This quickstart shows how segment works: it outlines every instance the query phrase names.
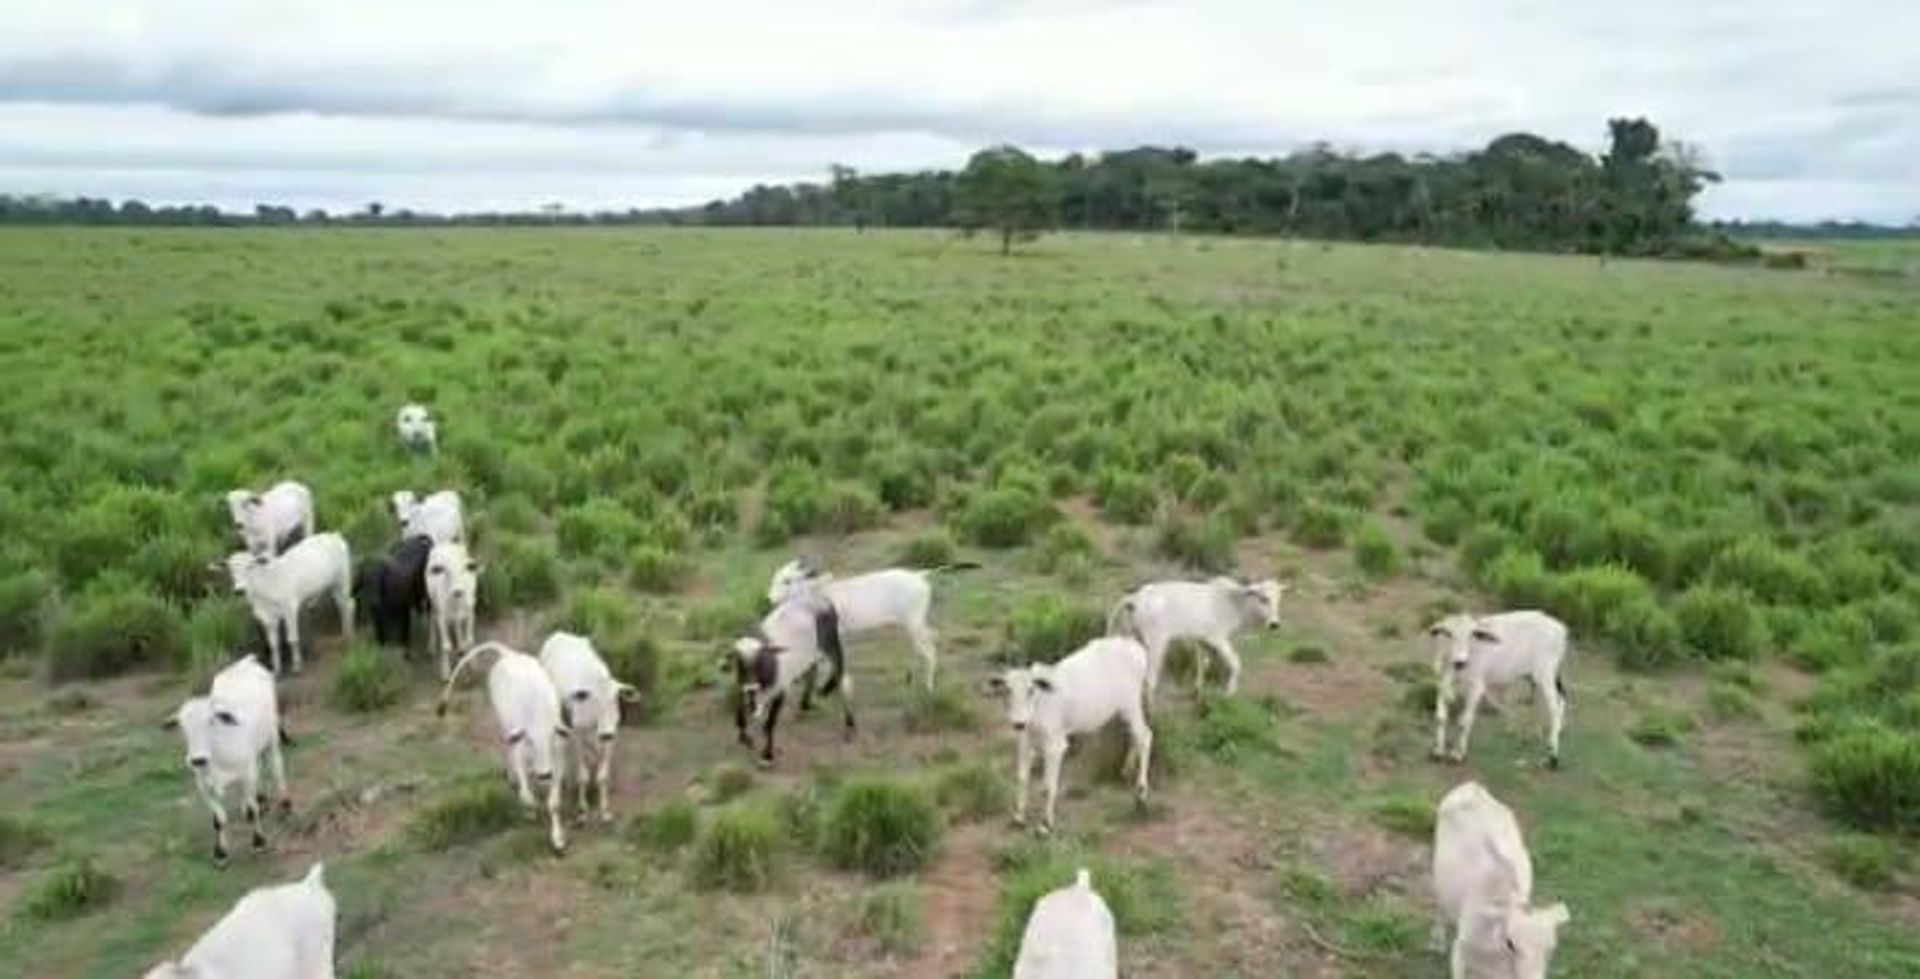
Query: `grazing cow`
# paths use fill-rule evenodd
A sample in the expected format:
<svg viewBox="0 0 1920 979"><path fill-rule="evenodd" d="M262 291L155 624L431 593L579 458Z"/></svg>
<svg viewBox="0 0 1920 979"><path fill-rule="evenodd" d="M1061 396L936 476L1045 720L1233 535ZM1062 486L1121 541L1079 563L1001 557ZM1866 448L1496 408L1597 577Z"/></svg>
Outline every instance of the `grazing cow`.
<svg viewBox="0 0 1920 979"><path fill-rule="evenodd" d="M262 754L267 757L283 810L291 807L281 746L289 741L280 724L274 675L248 655L223 668L213 679L207 695L191 698L181 705L163 726L181 731L188 766L199 794L213 813L215 833L214 860L223 864L230 855L226 844L226 796L238 786L243 814L251 829L253 847L257 850L267 846L260 824L265 797L261 790L259 764Z"/></svg>
<svg viewBox="0 0 1920 979"><path fill-rule="evenodd" d="M1091 887L1089 870L1080 867L1075 882L1044 895L1036 903L1024 931L1012 979L1118 979L1118 955L1114 919L1104 899Z"/></svg>
<svg viewBox="0 0 1920 979"><path fill-rule="evenodd" d="M252 889L178 960L166 962L146 972L145 979L334 979L336 901L324 882L324 864L316 862L299 882Z"/></svg>
<svg viewBox="0 0 1920 979"><path fill-rule="evenodd" d="M434 543L426 564L425 583L432 614L432 637L439 653L442 678L449 674L451 654L456 650L469 648L473 644L477 595L477 576L483 567L473 559L463 544L451 542Z"/></svg>
<svg viewBox="0 0 1920 979"><path fill-rule="evenodd" d="M390 549L388 556L363 562L356 579L355 598L372 619L376 641L383 644L392 642L406 648L410 643L412 619L415 613L426 608L429 591L426 572L434 544L426 536L413 536L401 540Z"/></svg>
<svg viewBox="0 0 1920 979"><path fill-rule="evenodd" d="M415 403L410 403L400 408L396 418L396 427L401 441L408 449L425 451L430 454L437 453L437 427L425 406Z"/></svg>
<svg viewBox="0 0 1920 979"><path fill-rule="evenodd" d="M1434 831L1433 879L1438 906L1454 936L1450 954L1451 979L1545 979L1560 927L1570 920L1570 911L1562 902L1540 910L1530 907L1533 873L1530 856L1514 814L1477 782L1467 782L1451 790L1439 804Z"/></svg>
<svg viewBox="0 0 1920 979"><path fill-rule="evenodd" d="M283 480L262 494L244 488L230 491L226 498L234 528L248 551L258 555L271 555L281 553L298 541L313 534L315 525L313 497L310 490L302 483Z"/></svg>
<svg viewBox="0 0 1920 979"><path fill-rule="evenodd" d="M561 815L561 779L565 761L563 750L555 741L569 739L570 732L563 722L559 694L544 667L533 657L496 642L485 642L467 652L450 672L436 711L444 716L455 683L468 664L486 652L497 654L487 676L488 695L506 748L505 765L521 800L531 810L539 806L529 782L529 776L544 789L551 843L555 853L564 853L567 842Z"/></svg>
<svg viewBox="0 0 1920 979"><path fill-rule="evenodd" d="M1054 826L1062 763L1072 737L1098 731L1117 717L1125 721L1131 739L1127 763L1136 763L1136 795L1143 804L1147 796L1152 736L1144 707L1149 662L1143 645L1130 637L1106 637L1093 640L1059 662L1010 669L990 681L991 689L1007 697L1008 719L1017 740L1017 786L1014 822L1025 825L1029 781L1036 748L1044 765L1045 799L1042 830L1049 833Z"/></svg>
<svg viewBox="0 0 1920 979"><path fill-rule="evenodd" d="M1271 578L1246 584L1230 577L1217 577L1204 582L1162 581L1141 586L1120 601L1109 616L1108 633L1137 635L1149 654L1148 703L1153 704L1169 646L1178 639L1198 640L1223 659L1228 671L1226 693L1236 693L1242 666L1230 637L1247 628L1279 629L1279 605L1287 586ZM1196 658L1196 690L1204 683L1209 658L1204 652Z"/></svg>
<svg viewBox="0 0 1920 979"><path fill-rule="evenodd" d="M420 500L410 489L392 493L391 501L394 513L400 525L402 536L425 535L437 543L464 542L464 522L462 501L457 492L443 489Z"/></svg>
<svg viewBox="0 0 1920 979"><path fill-rule="evenodd" d="M924 664L926 689L932 690L937 664L936 632L928 622L932 592L930 576L948 571L978 568L977 563L961 562L923 570L892 568L839 579L803 558L788 562L774 573L768 592L769 602L777 606L808 591L817 591L837 611L841 636L856 636L891 627L903 629Z"/></svg>
<svg viewBox="0 0 1920 979"><path fill-rule="evenodd" d="M825 696L839 692L844 712L844 738L852 740L857 726L851 702L852 680L847 671L834 607L818 600L818 594L804 594L775 607L762 621L755 635L737 639L732 650L737 692L735 719L739 742L750 749L754 746L748 731L749 712L762 731L761 763L771 765L775 757L774 732L789 689L803 677L809 678L823 662L831 672L821 691Z"/></svg>
<svg viewBox="0 0 1920 979"><path fill-rule="evenodd" d="M616 679L588 638L567 632L555 632L543 643L538 656L559 694L563 721L573 733L569 739L579 796L579 814L583 820L589 811L589 788L597 784L599 791L599 817L603 823L613 820L610 806L611 768L620 717L620 701L638 700L638 690Z"/></svg>
<svg viewBox="0 0 1920 979"><path fill-rule="evenodd" d="M331 592L347 640L352 639L354 614L353 585L350 551L343 536L330 532L307 537L277 557L256 556L242 551L229 556L228 568L236 594L246 597L258 622L267 633L275 673L283 672L283 648L291 646L293 671L299 673L303 667L299 628L300 611L309 601Z"/></svg>
<svg viewBox="0 0 1920 979"><path fill-rule="evenodd" d="M1466 756L1477 709L1490 690L1525 678L1533 684L1547 716L1549 750L1547 766L1557 768L1560 763L1560 741L1568 700L1560 672L1568 650L1568 629L1562 622L1540 611L1525 610L1478 617L1458 613L1440 621L1428 630L1436 640L1435 669L1437 680L1434 757L1462 761ZM1457 744L1448 751L1449 704L1463 697Z"/></svg>

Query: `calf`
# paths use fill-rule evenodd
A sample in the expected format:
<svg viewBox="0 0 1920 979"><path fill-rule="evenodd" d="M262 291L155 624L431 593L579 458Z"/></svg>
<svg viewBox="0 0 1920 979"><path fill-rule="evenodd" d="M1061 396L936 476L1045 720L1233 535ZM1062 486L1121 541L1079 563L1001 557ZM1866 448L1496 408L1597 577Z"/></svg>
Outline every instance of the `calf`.
<svg viewBox="0 0 1920 979"><path fill-rule="evenodd" d="M522 803L533 810L540 806L530 786L529 777L543 787L549 820L550 842L556 853L564 853L567 841L561 817L561 773L566 759L556 741L570 738L570 730L564 725L559 696L547 672L535 658L496 642L486 642L468 651L451 670L436 710L444 716L453 687L468 664L484 653L497 654L487 676L488 696L506 746L505 763Z"/></svg>
<svg viewBox="0 0 1920 979"><path fill-rule="evenodd" d="M166 962L146 972L145 979L334 979L336 901L324 883L324 865L316 862L300 882L252 889L178 960Z"/></svg>
<svg viewBox="0 0 1920 979"><path fill-rule="evenodd" d="M400 408L396 418L396 427L402 444L411 450L423 450L430 454L437 452L437 428L426 407L415 403L410 403Z"/></svg>
<svg viewBox="0 0 1920 979"><path fill-rule="evenodd" d="M1549 746L1548 767L1560 765L1560 740L1568 701L1560 672L1568 650L1568 628L1558 620L1540 611L1524 610L1479 617L1457 614L1436 623L1429 631L1436 641L1435 668L1437 684L1433 757L1464 761L1477 709L1490 689L1522 679L1531 680L1546 713ZM1448 751L1449 705L1462 696L1465 702L1460 714L1457 745Z"/></svg>
<svg viewBox="0 0 1920 979"><path fill-rule="evenodd" d="M1012 979L1117 979L1118 957L1114 918L1102 897L1091 888L1089 871L1081 867L1074 884L1049 892L1036 902L1024 932Z"/></svg>
<svg viewBox="0 0 1920 979"><path fill-rule="evenodd" d="M462 500L453 490L442 490L431 494L424 499L418 499L412 491L403 490L392 493L391 502L403 536L426 535L436 543L459 542L464 541L464 522Z"/></svg>
<svg viewBox="0 0 1920 979"><path fill-rule="evenodd" d="M851 703L852 681L847 671L835 610L815 594L806 594L778 605L763 619L755 635L737 639L733 648L736 685L735 721L739 742L751 749L754 745L748 733L748 713L762 729L761 763L769 765L775 760L774 733L788 690L803 677L810 678L822 662L832 671L821 690L827 696L839 691L844 713L844 737L851 741L857 728Z"/></svg>
<svg viewBox="0 0 1920 979"><path fill-rule="evenodd" d="M615 678L588 638L567 632L555 632L543 643L538 657L560 695L562 719L573 734L568 738L579 795L579 811L583 820L589 809L589 787L599 786L599 816L602 822L612 822L610 804L611 766L620 719L620 702L638 699L638 690Z"/></svg>
<svg viewBox="0 0 1920 979"><path fill-rule="evenodd" d="M1247 627L1280 628L1279 605L1286 586L1271 578L1246 584L1230 577L1217 577L1204 582L1166 581L1145 584L1122 599L1109 616L1109 634L1133 634L1140 639L1149 653L1148 702L1153 703L1169 645L1178 639L1198 640L1220 656L1228 670L1226 693L1235 694L1243 666L1230 638ZM1203 685L1210 656L1203 652L1196 660L1195 689Z"/></svg>
<svg viewBox="0 0 1920 979"><path fill-rule="evenodd" d="M215 833L214 860L223 864L228 857L226 796L237 786L255 850L267 846L260 824L265 795L261 792L259 762L263 754L268 760L283 809L291 807L281 746L288 741L279 721L275 677L249 655L226 666L214 677L207 695L189 699L177 709L164 726L182 732L187 764L198 792L213 814Z"/></svg>
<svg viewBox="0 0 1920 979"><path fill-rule="evenodd" d="M1049 833L1054 825L1062 762L1072 737L1095 732L1117 717L1125 722L1131 739L1127 763L1136 763L1136 795L1143 804L1147 796L1152 735L1144 710L1149 661L1145 646L1130 637L1107 637L1093 640L1059 662L1009 669L991 681L992 689L1007 696L1009 722L1015 734L1017 779L1015 822L1025 825L1028 788L1036 748L1044 764L1045 800L1042 830Z"/></svg>
<svg viewBox="0 0 1920 979"><path fill-rule="evenodd" d="M432 614L432 637L439 653L442 678L449 675L452 651L471 647L473 643L477 595L477 575L481 569L463 544L452 542L434 543L426 563L425 584Z"/></svg>
<svg viewBox="0 0 1920 979"><path fill-rule="evenodd" d="M248 489L238 489L228 492L226 499L234 527L248 552L259 555L280 554L297 541L312 534L315 526L313 498L310 490L304 484L284 480L263 493L256 493Z"/></svg>
<svg viewBox="0 0 1920 979"><path fill-rule="evenodd" d="M276 558L240 552L229 556L228 567L235 593L246 597L258 622L267 633L275 673L283 671L283 647L291 646L292 671L299 672L303 666L299 629L300 610L312 599L331 592L346 638L351 641L354 615L353 586L350 551L343 536L330 532L307 537Z"/></svg>
<svg viewBox="0 0 1920 979"><path fill-rule="evenodd" d="M1533 874L1530 857L1514 814L1477 782L1467 782L1451 790L1439 803L1434 832L1433 881L1439 910L1454 934L1450 955L1451 978L1545 979L1559 928L1571 918L1565 903L1537 910L1530 907Z"/></svg>
<svg viewBox="0 0 1920 979"><path fill-rule="evenodd" d="M426 536L412 536L404 539L392 546L387 557L365 561L357 574L355 591L356 601L371 617L377 643L398 643L403 648L410 645L411 627L414 614L427 607L428 587L426 573L433 544ZM447 671L443 661L442 676Z"/></svg>
<svg viewBox="0 0 1920 979"><path fill-rule="evenodd" d="M768 592L769 602L777 606L808 592L816 592L837 611L841 636L855 636L894 627L902 629L924 664L926 689L932 690L937 666L936 634L929 622L932 576L946 571L976 568L980 565L966 561L923 570L891 568L839 580L803 558L788 562L774 573Z"/></svg>

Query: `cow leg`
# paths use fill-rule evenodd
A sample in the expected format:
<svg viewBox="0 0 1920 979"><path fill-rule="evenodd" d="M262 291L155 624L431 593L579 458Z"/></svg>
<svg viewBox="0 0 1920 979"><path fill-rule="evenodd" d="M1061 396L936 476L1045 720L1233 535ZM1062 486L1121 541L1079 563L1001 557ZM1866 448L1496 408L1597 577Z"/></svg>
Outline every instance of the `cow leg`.
<svg viewBox="0 0 1920 979"><path fill-rule="evenodd" d="M763 726L763 744L761 759L762 765L771 766L775 759L775 733L778 719L786 698L785 692L781 691L773 696L767 706L766 714Z"/></svg>
<svg viewBox="0 0 1920 979"><path fill-rule="evenodd" d="M1454 693L1450 677L1442 672L1437 685L1434 710L1435 726L1434 744L1431 754L1432 758L1439 759L1447 756L1447 734L1449 722L1449 707Z"/></svg>
<svg viewBox="0 0 1920 979"><path fill-rule="evenodd" d="M1483 680L1470 681L1459 721L1458 741L1451 756L1454 761L1463 761L1467 755L1471 733L1480 702L1485 695L1486 685Z"/></svg>
<svg viewBox="0 0 1920 979"><path fill-rule="evenodd" d="M261 827L260 787L256 760L252 770L242 782L244 796L243 815L249 824L252 848L256 851L265 850L267 843Z"/></svg>
<svg viewBox="0 0 1920 979"><path fill-rule="evenodd" d="M196 787L212 814L215 833L214 858L216 864L223 865L228 858L229 853L226 843L227 814L220 793L196 777Z"/></svg>
<svg viewBox="0 0 1920 979"><path fill-rule="evenodd" d="M1236 694L1242 670L1242 662L1230 640L1222 639L1212 647L1223 660L1227 668L1226 693L1230 696ZM1202 662L1206 661L1204 656Z"/></svg>
<svg viewBox="0 0 1920 979"><path fill-rule="evenodd" d="M1560 763L1560 744L1567 702L1560 689L1558 680L1556 676L1543 683L1536 681L1537 693L1542 702L1548 725L1549 752L1547 762L1549 768L1558 768Z"/></svg>
<svg viewBox="0 0 1920 979"><path fill-rule="evenodd" d="M1193 687L1196 698L1202 693L1210 666L1211 659L1214 654L1214 648L1211 642L1202 642L1199 649L1195 650L1194 681Z"/></svg>
<svg viewBox="0 0 1920 979"><path fill-rule="evenodd" d="M546 806L548 810L550 835L550 842L556 854L565 853L567 840L562 818L562 795L563 791L561 773L564 768L564 757L560 766L556 766L549 774L546 780Z"/></svg>
<svg viewBox="0 0 1920 979"><path fill-rule="evenodd" d="M595 780L599 789L599 812L601 823L611 823L613 818L610 802L611 770L616 736L614 732L609 731L598 734L599 757Z"/></svg>
<svg viewBox="0 0 1920 979"><path fill-rule="evenodd" d="M925 687L930 692L934 689L937 666L937 649L932 628L923 621L911 623L908 627L908 637L916 652L923 662L925 669Z"/></svg>
<svg viewBox="0 0 1920 979"><path fill-rule="evenodd" d="M1469 979L1469 973L1467 967L1467 950L1464 933L1456 937L1452 944L1449 958L1450 966L1450 979Z"/></svg>
<svg viewBox="0 0 1920 979"><path fill-rule="evenodd" d="M353 642L355 631L355 603L353 598L351 576L342 578L335 588L335 599L336 611L340 619L344 639L349 643Z"/></svg>
<svg viewBox="0 0 1920 979"><path fill-rule="evenodd" d="M291 650L292 670L297 675L303 671L303 660L299 624L299 610L297 606L292 615L288 616L284 623L287 632L286 641Z"/></svg>
<svg viewBox="0 0 1920 979"><path fill-rule="evenodd" d="M817 677L819 667L817 663L808 668L802 679L801 696L798 707L799 713L806 714L813 712Z"/></svg>
<svg viewBox="0 0 1920 979"><path fill-rule="evenodd" d="M269 762L282 809L291 810L291 797L287 782L282 746L280 742L280 734L277 730L269 747Z"/></svg>
<svg viewBox="0 0 1920 979"><path fill-rule="evenodd" d="M1056 735L1043 745L1043 776L1045 780L1045 806L1042 826L1043 832L1051 833L1056 823L1056 809L1060 786L1061 768L1068 744L1065 735Z"/></svg>
<svg viewBox="0 0 1920 979"><path fill-rule="evenodd" d="M519 747L519 738L525 738L524 733L509 742L507 749L507 760L508 770L518 796L525 807L532 808L537 804L529 783L529 775Z"/></svg>
<svg viewBox="0 0 1920 979"><path fill-rule="evenodd" d="M839 694L843 707L844 720L843 727L843 741L851 743L856 735L857 728L855 716L851 703L851 697L853 682L851 676L842 676Z"/></svg>
<svg viewBox="0 0 1920 979"><path fill-rule="evenodd" d="M1144 644L1148 652L1148 667L1146 679L1146 705L1150 710L1156 703L1157 691L1167 652L1167 643L1155 636L1147 638Z"/></svg>
<svg viewBox="0 0 1920 979"><path fill-rule="evenodd" d="M1137 765L1135 782L1137 799L1144 804L1149 792L1149 773L1153 736L1142 712L1134 710L1125 715L1130 737L1129 755L1133 757Z"/></svg>
<svg viewBox="0 0 1920 979"><path fill-rule="evenodd" d="M278 622L270 618L262 617L258 619L266 635L267 639L272 671L277 676L284 675L284 667L280 627Z"/></svg>
<svg viewBox="0 0 1920 979"><path fill-rule="evenodd" d="M1025 826L1029 783L1034 762L1032 740L1026 731L1018 731L1016 735L1016 798L1013 819L1017 825Z"/></svg>

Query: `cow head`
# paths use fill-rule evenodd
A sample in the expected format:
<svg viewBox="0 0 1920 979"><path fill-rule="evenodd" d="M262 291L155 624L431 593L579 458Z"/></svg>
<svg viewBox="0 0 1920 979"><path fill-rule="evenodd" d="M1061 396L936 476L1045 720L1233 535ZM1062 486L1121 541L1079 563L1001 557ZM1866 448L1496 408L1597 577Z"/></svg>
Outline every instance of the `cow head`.
<svg viewBox="0 0 1920 979"><path fill-rule="evenodd" d="M808 588L820 585L830 578L814 559L804 556L788 562L777 570L772 577L767 595L770 606L777 607Z"/></svg>
<svg viewBox="0 0 1920 979"><path fill-rule="evenodd" d="M1464 670L1471 661L1472 651L1476 644L1497 644L1500 639L1474 617L1466 614L1455 614L1442 619L1429 628L1429 635L1436 641L1436 663L1444 663L1450 669L1456 671Z"/></svg>
<svg viewBox="0 0 1920 979"><path fill-rule="evenodd" d="M1280 602L1288 587L1275 579L1264 579L1249 584L1237 585L1236 597L1240 604L1245 618L1253 624L1272 630L1280 629Z"/></svg>
<svg viewBox="0 0 1920 979"><path fill-rule="evenodd" d="M233 705L210 697L195 697L182 704L163 726L181 731L184 743L186 765L197 774L208 771L217 756L225 757L235 753L226 747L238 733L241 721Z"/></svg>
<svg viewBox="0 0 1920 979"><path fill-rule="evenodd" d="M1024 733L1032 723L1039 701L1055 692L1052 665L1036 664L1031 666L1009 669L989 681L989 691L1006 698L1008 724L1015 733Z"/></svg>
<svg viewBox="0 0 1920 979"><path fill-rule="evenodd" d="M393 512L403 530L408 527L419 504L416 494L409 490L403 490L392 493L390 499Z"/></svg>
<svg viewBox="0 0 1920 979"><path fill-rule="evenodd" d="M229 554L226 565L234 595L244 597L249 593L251 581L256 570L269 564L271 559L265 555L246 550Z"/></svg>

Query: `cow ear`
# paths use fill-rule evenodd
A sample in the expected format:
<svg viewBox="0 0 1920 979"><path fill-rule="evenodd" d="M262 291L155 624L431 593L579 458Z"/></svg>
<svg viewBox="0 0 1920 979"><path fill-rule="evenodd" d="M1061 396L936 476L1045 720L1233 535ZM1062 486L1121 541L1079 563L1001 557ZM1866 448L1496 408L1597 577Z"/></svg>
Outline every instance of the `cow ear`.
<svg viewBox="0 0 1920 979"><path fill-rule="evenodd" d="M428 569L428 575L444 575L447 569L443 566L435 566Z"/></svg>
<svg viewBox="0 0 1920 979"><path fill-rule="evenodd" d="M554 730L555 735L562 739L570 739L570 731L566 727L556 726Z"/></svg>
<svg viewBox="0 0 1920 979"><path fill-rule="evenodd" d="M1471 638L1475 641L1492 644L1497 644L1501 641L1495 634L1483 628L1475 628L1471 633Z"/></svg>
<svg viewBox="0 0 1920 979"><path fill-rule="evenodd" d="M160 726L162 730L174 730L179 728L180 724L177 714L166 717Z"/></svg>
<svg viewBox="0 0 1920 979"><path fill-rule="evenodd" d="M1004 676L996 675L989 678L985 681L983 690L990 694L1005 694L1010 688Z"/></svg>
<svg viewBox="0 0 1920 979"><path fill-rule="evenodd" d="M1052 692L1055 688L1054 684L1051 679L1045 676L1036 675L1032 681L1035 687L1040 690L1046 692Z"/></svg>
<svg viewBox="0 0 1920 979"><path fill-rule="evenodd" d="M235 727L239 726L239 720L235 714L228 710L224 709L215 710L214 716L215 720L219 723L226 726Z"/></svg>
<svg viewBox="0 0 1920 979"><path fill-rule="evenodd" d="M468 569L469 573L477 575L481 573L484 569L484 565L478 562L469 562Z"/></svg>
<svg viewBox="0 0 1920 979"><path fill-rule="evenodd" d="M1443 626L1435 625L1428 630L1430 636L1441 638L1449 638L1451 634L1448 629Z"/></svg>
<svg viewBox="0 0 1920 979"><path fill-rule="evenodd" d="M617 695L620 700L626 702L637 702L641 700L641 693L638 688L626 683L619 683L617 687L618 692Z"/></svg>
<svg viewBox="0 0 1920 979"><path fill-rule="evenodd" d="M584 702L588 700L591 695L589 691L584 689L574 691L571 695L571 699L575 702Z"/></svg>

